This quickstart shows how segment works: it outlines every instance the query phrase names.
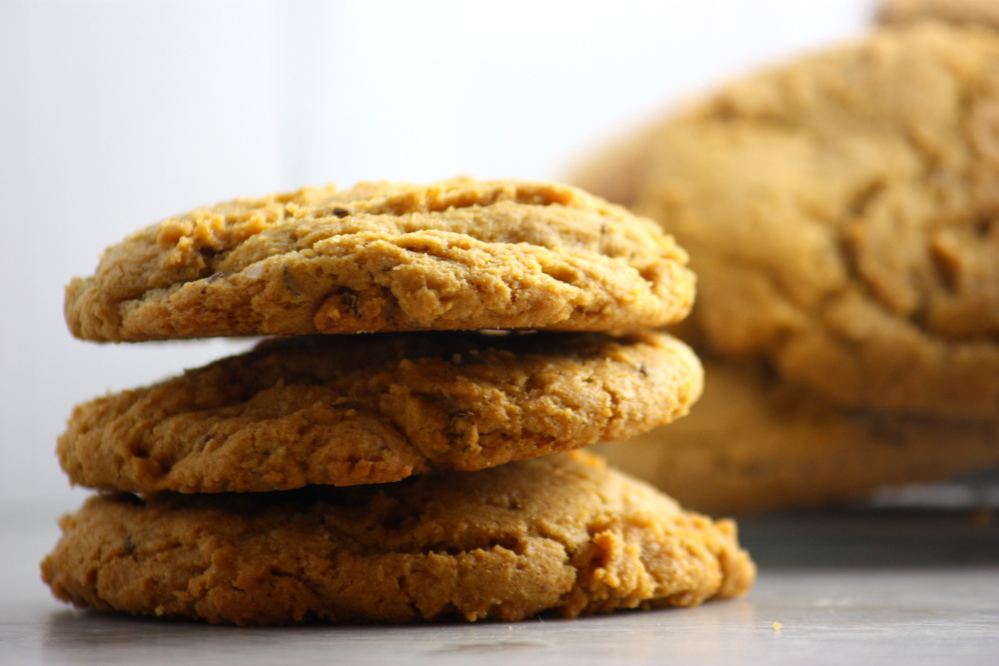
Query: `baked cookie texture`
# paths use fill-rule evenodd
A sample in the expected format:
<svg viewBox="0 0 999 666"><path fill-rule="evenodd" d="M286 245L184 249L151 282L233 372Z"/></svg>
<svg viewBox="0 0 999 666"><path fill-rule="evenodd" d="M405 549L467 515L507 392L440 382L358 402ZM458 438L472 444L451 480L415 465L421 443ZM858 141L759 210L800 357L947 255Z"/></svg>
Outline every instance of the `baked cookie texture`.
<svg viewBox="0 0 999 666"><path fill-rule="evenodd" d="M754 564L737 543L734 524L682 511L675 502L643 484L603 466L597 457L576 453L523 461L473 473L439 472L393 484L347 488L311 488L287 493L199 496L162 495L143 500L131 495L93 497L77 514L62 518L63 538L42 564L43 576L57 597L84 607L246 625L274 625L312 620L397 622L456 618L512 621L550 610L569 617L624 608L695 605L709 599L744 595L755 578Z"/></svg>
<svg viewBox="0 0 999 666"><path fill-rule="evenodd" d="M879 7L877 19L881 24L897 24L926 19L937 19L962 24L977 23L999 29L999 4L992 0L887 0Z"/></svg>
<svg viewBox="0 0 999 666"><path fill-rule="evenodd" d="M764 359L782 378L846 409L983 421L999 420L999 33L982 28L927 21L878 30L863 42L813 55L734 84L608 150L576 175L576 183L656 220L690 251L700 293L687 331L704 349L733 360Z"/></svg>
<svg viewBox="0 0 999 666"><path fill-rule="evenodd" d="M897 484L943 480L968 471L999 465L999 422L957 421L932 417L843 410L799 388L779 381L756 364L741 364L705 359L706 393L687 417L666 427L657 428L620 444L601 445L593 449L606 457L609 463L664 490L687 508L715 515L740 515L782 509L840 504L865 498L878 488Z"/></svg>
<svg viewBox="0 0 999 666"><path fill-rule="evenodd" d="M432 332L349 336L300 336L266 341L248 353L230 357L146 388L105 396L76 407L57 448L60 462L73 483L101 489L151 493L169 489L186 493L263 491L295 488L308 484L351 485L394 481L438 467L471 470L582 447L604 440L623 440L683 415L702 392L702 368L690 348L668 335L646 331L625 334Z"/></svg>
<svg viewBox="0 0 999 666"><path fill-rule="evenodd" d="M510 328L591 331L660 326L684 317L693 301L694 283L685 252L651 222L574 188L554 184L456 179L428 186L366 182L346 190L333 186L228 202L175 217L141 230L105 251L94 276L74 279L66 289L65 316L73 335L93 341L123 341L220 336Z"/></svg>

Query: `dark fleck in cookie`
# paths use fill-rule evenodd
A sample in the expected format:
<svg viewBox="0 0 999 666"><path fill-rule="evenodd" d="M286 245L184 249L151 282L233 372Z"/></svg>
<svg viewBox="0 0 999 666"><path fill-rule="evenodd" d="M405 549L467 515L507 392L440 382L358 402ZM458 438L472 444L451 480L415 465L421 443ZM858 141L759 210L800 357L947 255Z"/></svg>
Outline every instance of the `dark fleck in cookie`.
<svg viewBox="0 0 999 666"><path fill-rule="evenodd" d="M144 500L128 495L92 497L77 514L62 518L63 538L42 564L43 577L57 597L81 606L246 625L272 625L319 619L341 622L453 619L513 621L548 610L570 617L622 608L695 605L709 599L744 595L755 577L754 564L737 543L734 524L683 511L675 502L642 483L604 467L598 458L578 453L522 461L475 473L439 472L397 483L347 488L314 487L283 493L182 496L167 494Z"/></svg>
<svg viewBox="0 0 999 666"><path fill-rule="evenodd" d="M105 252L94 277L74 279L66 289L65 315L73 335L98 342L217 336L511 328L595 331L657 326L685 317L694 296L694 277L685 267L686 254L651 222L571 187L552 184L458 179L430 186L366 182L348 190L329 187L230 202L188 213L145 228Z"/></svg>
<svg viewBox="0 0 999 666"><path fill-rule="evenodd" d="M879 9L878 19L881 24L900 24L923 19L936 19L963 24L979 23L994 28L999 28L999 3L994 0L885 0Z"/></svg>
<svg viewBox="0 0 999 666"><path fill-rule="evenodd" d="M428 332L355 336L297 336L265 342L249 353L230 357L151 387L101 397L76 408L58 444L59 459L73 483L102 489L127 491L236 492L288 489L310 484L351 485L394 481L436 467L472 470L591 445L603 439L622 440L683 415L700 394L703 370L687 346L664 334L532 333Z"/></svg>
<svg viewBox="0 0 999 666"><path fill-rule="evenodd" d="M999 464L999 422L968 421L843 410L776 379L750 364L737 364L705 360L705 395L684 419L624 442L596 447L613 465L661 488L688 508L713 514L736 515L779 509L836 504L863 499L879 487L902 483L938 481L964 472Z"/></svg>
<svg viewBox="0 0 999 666"><path fill-rule="evenodd" d="M999 33L929 21L877 31L861 43L811 56L741 81L614 148L576 178L578 183L656 220L691 252L698 277L698 302L690 321L705 348L730 359L765 358L782 378L846 408L991 421L999 416Z"/></svg>

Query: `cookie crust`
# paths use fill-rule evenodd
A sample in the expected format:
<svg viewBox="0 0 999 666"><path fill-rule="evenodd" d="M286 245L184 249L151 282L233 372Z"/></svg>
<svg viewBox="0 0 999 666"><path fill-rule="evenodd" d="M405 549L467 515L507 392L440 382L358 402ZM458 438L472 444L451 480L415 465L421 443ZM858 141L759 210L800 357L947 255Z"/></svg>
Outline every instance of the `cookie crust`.
<svg viewBox="0 0 999 666"><path fill-rule="evenodd" d="M427 186L365 182L347 190L330 186L225 203L184 214L145 228L105 251L94 277L76 278L66 287L65 317L74 336L93 341L123 341L220 336L517 328L593 331L659 326L685 317L694 297L694 277L685 267L687 255L653 223L574 188L554 184L458 179Z"/></svg>
<svg viewBox="0 0 999 666"><path fill-rule="evenodd" d="M951 418L993 420L999 418L999 161L999 33L929 21L878 30L867 41L814 55L740 81L618 146L575 181L657 220L691 252L699 279L697 304L691 318L708 350L733 359L764 358L788 381L805 386L844 408L908 414L917 412Z"/></svg>
<svg viewBox="0 0 999 666"><path fill-rule="evenodd" d="M686 345L664 334L641 332L628 334L431 332L356 336L297 336L265 342L249 353L230 357L153 386L102 397L76 407L57 448L60 462L73 483L101 489L150 493L169 489L186 493L263 491L295 488L308 484L351 485L394 481L438 467L471 470L587 446L605 439L622 440L683 415L700 394L703 374L698 360Z"/></svg>
<svg viewBox="0 0 999 666"><path fill-rule="evenodd" d="M711 598L728 598L746 593L755 575L753 563L737 543L734 523L686 512L650 487L605 467L597 457L577 453L524 461L474 473L441 472L394 484L339 489L314 487L289 493L200 496L163 495L145 501L132 496L97 496L60 522L65 535L42 564L43 577L58 598L98 609L249 625L275 625L319 619L337 622L401 622L442 619L491 619L514 621L548 610L570 617L622 608L695 605Z"/></svg>

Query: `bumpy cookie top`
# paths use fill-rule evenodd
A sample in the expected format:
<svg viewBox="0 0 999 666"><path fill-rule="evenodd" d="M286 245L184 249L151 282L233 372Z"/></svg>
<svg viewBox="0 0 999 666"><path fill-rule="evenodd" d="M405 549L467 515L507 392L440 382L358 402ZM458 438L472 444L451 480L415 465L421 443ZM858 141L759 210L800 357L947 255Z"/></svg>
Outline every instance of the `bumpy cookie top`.
<svg viewBox="0 0 999 666"><path fill-rule="evenodd" d="M936 19L965 24L977 23L999 29L999 3L994 0L886 0L879 9L878 20L884 24L897 24L924 19Z"/></svg>
<svg viewBox="0 0 999 666"><path fill-rule="evenodd" d="M437 467L471 470L591 445L603 439L622 440L683 415L700 394L703 370L690 348L667 335L643 332L619 336L595 333L486 334L471 332L429 332L419 335L295 336L262 344L253 352L224 359L152 387L106 396L77 407L57 447L60 461L74 483L103 489L128 491L241 492L296 488L308 484L349 485L395 481Z"/></svg>
<svg viewBox="0 0 999 666"><path fill-rule="evenodd" d="M574 188L554 184L458 179L427 186L366 182L348 190L330 186L220 204L166 220L139 231L105 252L94 276L74 279L66 289L65 315L73 335L92 341L123 341L220 336L501 328L529 328L559 330L608 330L662 325L686 316L694 296L693 274L685 268L686 254L654 224Z"/></svg>
<svg viewBox="0 0 999 666"><path fill-rule="evenodd" d="M659 124L616 148L577 180L659 221L691 251L699 280L699 300L693 319L709 347L727 356L769 358L784 378L802 383L844 406L989 419L999 418L999 33L929 21L878 31L862 43L811 56L728 87L701 104Z"/></svg>
<svg viewBox="0 0 999 666"><path fill-rule="evenodd" d="M402 482L345 489L310 488L290 493L165 496L143 501L129 495L91 498L79 513L62 519L64 536L42 566L44 578L59 598L83 605L140 614L189 617L236 624L273 625L319 618L335 621L407 621L457 618L513 621L551 609L569 617L621 608L694 605L713 597L725 598L745 594L754 579L754 565L736 541L734 524L682 511L675 503L644 484L606 468L593 455L549 456L470 473L441 472Z"/></svg>

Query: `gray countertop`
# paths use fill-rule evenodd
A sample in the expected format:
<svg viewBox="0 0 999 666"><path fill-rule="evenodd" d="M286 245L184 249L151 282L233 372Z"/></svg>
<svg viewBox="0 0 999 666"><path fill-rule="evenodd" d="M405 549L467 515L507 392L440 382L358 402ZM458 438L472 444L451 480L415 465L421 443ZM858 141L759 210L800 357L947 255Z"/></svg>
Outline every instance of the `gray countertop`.
<svg viewBox="0 0 999 666"><path fill-rule="evenodd" d="M698 608L624 613L571 620L544 618L515 623L441 624L410 626L314 626L274 629L240 629L76 611L53 600L39 579L37 563L58 537L54 511L38 508L4 513L0 549L4 556L0 610L0 664L47 663L59 664L308 663L506 664L516 660L532 664L589 663L777 664L828 663L921 664L999 664L999 527L989 513L963 510L855 509L837 512L798 513L741 521L742 537L761 567L758 581L748 598L706 604Z"/></svg>

